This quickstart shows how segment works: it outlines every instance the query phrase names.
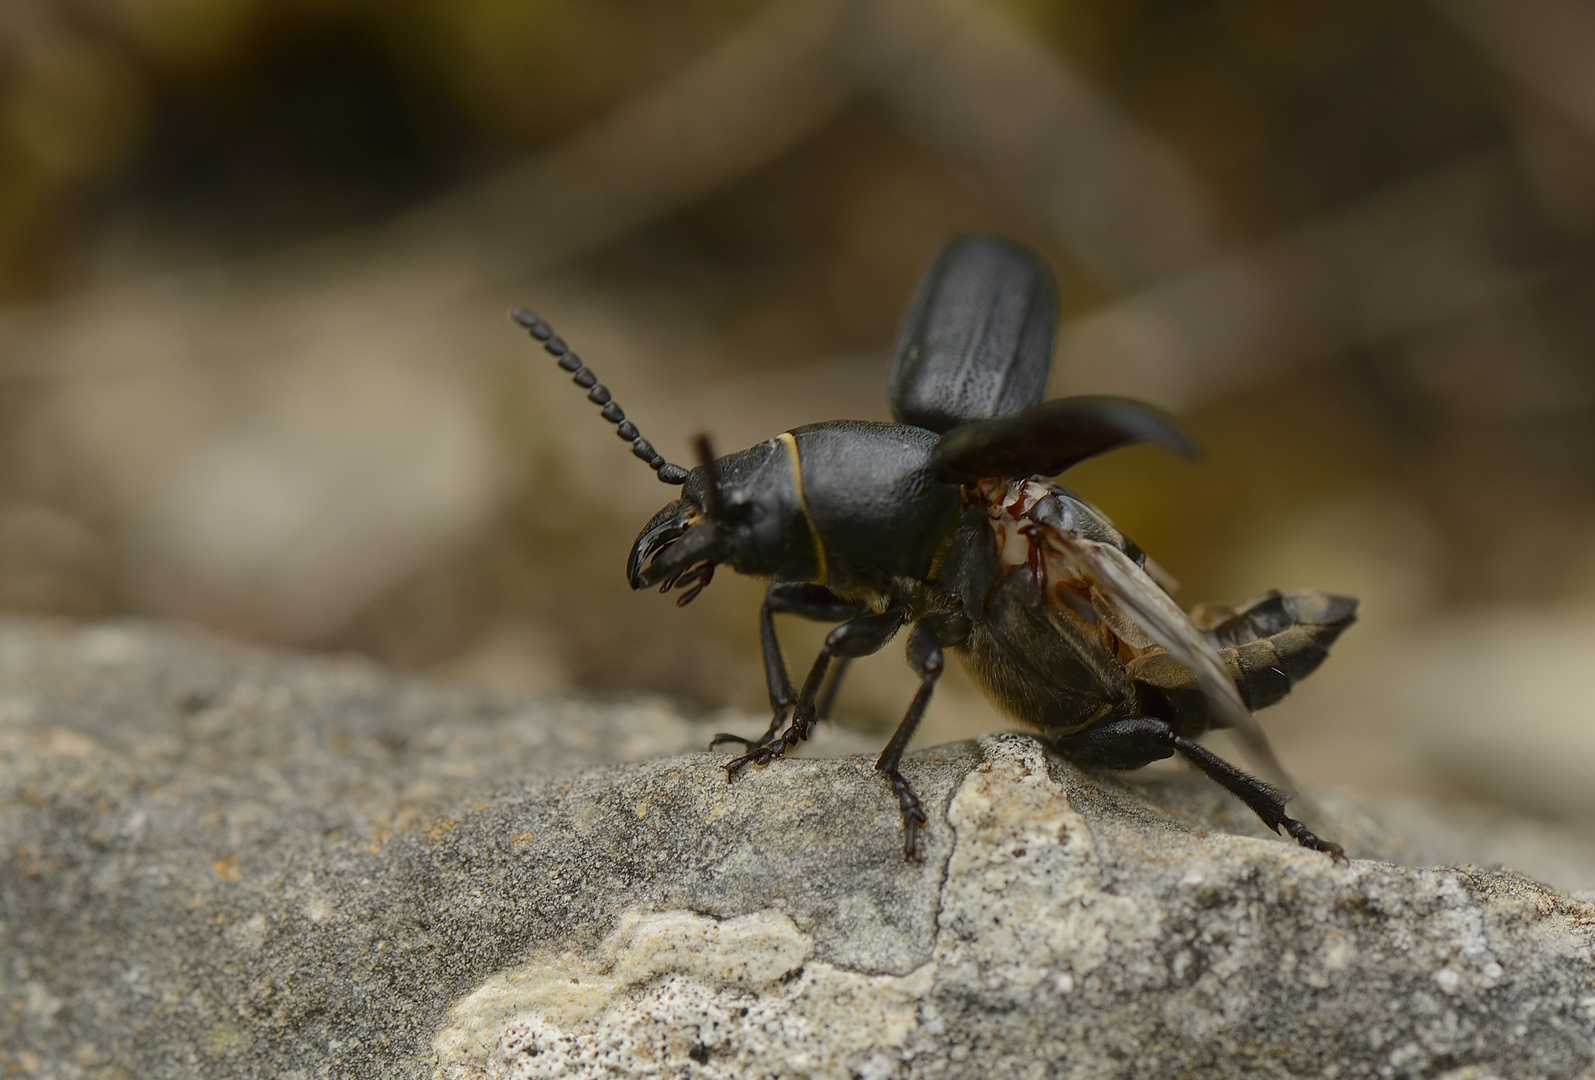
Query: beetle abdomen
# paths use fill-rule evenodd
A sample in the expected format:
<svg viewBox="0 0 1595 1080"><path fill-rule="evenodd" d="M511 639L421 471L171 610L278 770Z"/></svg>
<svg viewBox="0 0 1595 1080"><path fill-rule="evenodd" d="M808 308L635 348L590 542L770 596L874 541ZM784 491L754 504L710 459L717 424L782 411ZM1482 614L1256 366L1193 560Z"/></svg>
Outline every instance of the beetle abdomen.
<svg viewBox="0 0 1595 1080"><path fill-rule="evenodd" d="M1193 610L1193 619L1222 649L1223 656L1245 704L1253 711L1277 703L1300 681L1318 668L1341 633L1356 621L1357 599L1314 590L1272 591L1239 605L1208 605Z"/></svg>
<svg viewBox="0 0 1595 1080"><path fill-rule="evenodd" d="M1105 627L1085 622L1076 612L1046 602L1035 581L1025 572L1008 572L1000 578L961 651L973 675L992 698L1012 717L1056 737L1085 727L1131 697L1131 685L1117 659L1104 645Z"/></svg>
<svg viewBox="0 0 1595 1080"><path fill-rule="evenodd" d="M1191 610L1192 619L1215 644L1248 710L1255 711L1278 702L1320 665L1341 633L1355 621L1358 602L1353 598L1311 590L1281 591L1275 590L1238 605L1204 605ZM1128 666L1145 710L1177 724L1185 735L1196 735L1214 726L1207 702L1190 670L1166 653L1160 651L1138 658Z"/></svg>

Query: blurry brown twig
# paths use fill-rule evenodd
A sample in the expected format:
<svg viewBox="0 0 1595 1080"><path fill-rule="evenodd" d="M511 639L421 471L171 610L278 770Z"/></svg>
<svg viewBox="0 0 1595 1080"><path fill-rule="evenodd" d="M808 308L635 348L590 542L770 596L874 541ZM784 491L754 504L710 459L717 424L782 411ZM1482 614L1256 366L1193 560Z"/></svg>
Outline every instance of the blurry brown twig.
<svg viewBox="0 0 1595 1080"><path fill-rule="evenodd" d="M908 130L959 167L1014 217L1049 235L1108 284L1119 287L1142 284L1187 266L1210 252L1216 242L1206 197L1183 162L1158 138L1127 118L1062 60L991 5L961 0L870 0L853 6L843 45L857 75L882 95Z"/></svg>
<svg viewBox="0 0 1595 1080"><path fill-rule="evenodd" d="M1565 112L1591 138L1595 138L1595 7L1581 0L1514 0L1509 5L1490 0L1430 0L1430 6L1501 67Z"/></svg>
<svg viewBox="0 0 1595 1080"><path fill-rule="evenodd" d="M1458 312L1543 277L1561 256L1561 248L1535 209L1516 160L1508 151L1497 150L1467 157L1377 193L1340 212L1305 223L1259 245L1191 268L1077 321L1062 334L1055 380L1070 390L1131 394L1177 409L1219 397L1288 368Z"/></svg>

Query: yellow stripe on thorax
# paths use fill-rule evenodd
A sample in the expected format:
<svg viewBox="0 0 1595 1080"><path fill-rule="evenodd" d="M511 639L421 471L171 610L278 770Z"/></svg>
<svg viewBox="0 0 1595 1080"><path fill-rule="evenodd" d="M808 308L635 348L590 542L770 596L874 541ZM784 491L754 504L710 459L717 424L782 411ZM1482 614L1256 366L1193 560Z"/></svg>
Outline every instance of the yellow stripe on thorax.
<svg viewBox="0 0 1595 1080"><path fill-rule="evenodd" d="M829 580L828 563L824 544L810 510L804 493L802 473L799 453L795 438L791 432L784 432L776 438L786 449L795 487L800 505L814 541L817 560L817 573L812 583L823 585Z"/></svg>

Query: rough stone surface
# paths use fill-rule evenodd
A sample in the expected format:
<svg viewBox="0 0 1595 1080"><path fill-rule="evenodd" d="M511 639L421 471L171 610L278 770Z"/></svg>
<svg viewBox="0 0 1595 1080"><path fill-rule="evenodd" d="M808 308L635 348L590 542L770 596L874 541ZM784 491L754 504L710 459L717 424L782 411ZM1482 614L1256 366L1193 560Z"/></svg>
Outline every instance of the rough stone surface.
<svg viewBox="0 0 1595 1080"><path fill-rule="evenodd" d="M727 785L716 755L687 752L706 732L660 709L517 701L390 676L357 662L275 657L128 623L79 629L10 622L0 626L0 1050L9 1071L46 1076L826 1077L1113 1076L1561 1077L1595 1075L1595 907L1509 871L1421 868L1432 833L1325 799L1324 824L1359 858L1346 868L1272 838L1201 779L1173 773L1131 783L1089 776L1016 735L921 751L906 766L932 813L923 863L903 862L896 809L867 756L788 760Z"/></svg>

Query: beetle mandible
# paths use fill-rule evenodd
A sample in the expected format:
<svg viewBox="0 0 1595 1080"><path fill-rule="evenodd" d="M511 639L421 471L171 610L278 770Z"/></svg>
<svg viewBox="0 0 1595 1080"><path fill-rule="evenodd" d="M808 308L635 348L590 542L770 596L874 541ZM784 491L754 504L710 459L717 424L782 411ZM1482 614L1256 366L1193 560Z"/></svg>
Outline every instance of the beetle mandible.
<svg viewBox="0 0 1595 1080"><path fill-rule="evenodd" d="M1028 249L994 236L971 235L951 241L924 275L899 331L887 385L895 423L840 420L798 427L751 448L717 458L700 435L698 466L690 471L663 460L550 325L523 308L511 313L558 361L661 480L684 489L641 530L626 565L632 588L682 589L679 605L695 599L720 565L770 580L759 623L772 720L758 739L721 734L710 744L740 743L746 752L727 762L728 780L749 763L766 766L805 739L828 711L848 660L876 652L908 626L907 658L921 685L876 765L899 800L906 858L917 859L917 836L929 819L900 764L951 650L960 652L979 684L1008 714L1039 731L1059 754L1083 766L1126 771L1179 754L1250 807L1272 829L1339 860L1343 850L1285 814L1289 785L1250 712L1276 702L1319 665L1356 614L1357 600L1316 591L1270 592L1243 604L1180 609L1155 565L1097 509L1050 479L1081 461L1126 444L1148 440L1189 458L1193 446L1168 417L1147 405L1118 397L1070 397L1043 402L1057 317L1056 287L1048 266ZM773 617L781 612L835 624L801 686L794 689L779 648ZM1245 773L1193 740L1214 728L1231 728L1274 784Z"/></svg>

